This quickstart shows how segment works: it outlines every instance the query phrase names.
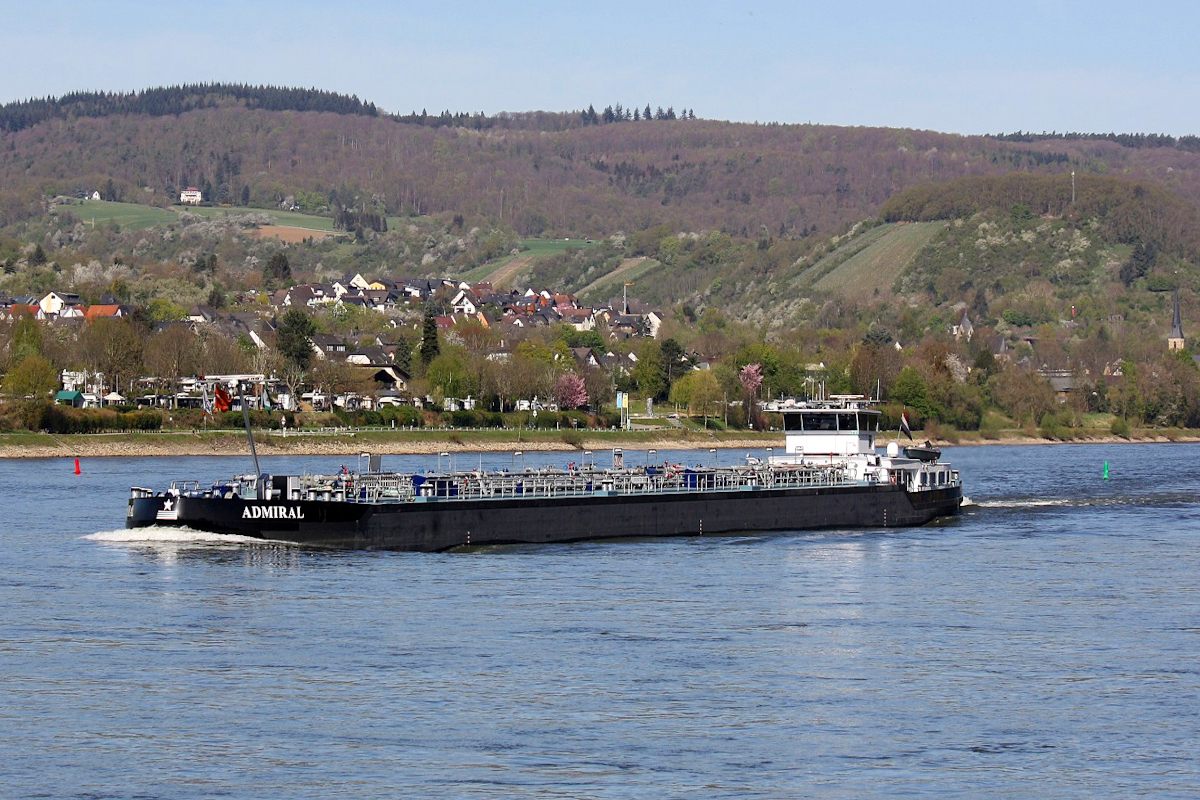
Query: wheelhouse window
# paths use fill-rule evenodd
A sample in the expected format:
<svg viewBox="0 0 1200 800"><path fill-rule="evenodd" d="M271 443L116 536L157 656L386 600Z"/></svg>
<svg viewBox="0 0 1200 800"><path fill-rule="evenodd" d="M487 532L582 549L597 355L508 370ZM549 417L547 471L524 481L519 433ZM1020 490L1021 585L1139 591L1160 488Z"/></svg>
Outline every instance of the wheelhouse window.
<svg viewBox="0 0 1200 800"><path fill-rule="evenodd" d="M838 429L838 414L834 413L813 413L809 414L804 414L804 430L807 432L836 432Z"/></svg>
<svg viewBox="0 0 1200 800"><path fill-rule="evenodd" d="M783 414L784 430L788 432L828 433L833 432L868 432L877 430L879 415L850 411L806 412L800 413L787 413Z"/></svg>

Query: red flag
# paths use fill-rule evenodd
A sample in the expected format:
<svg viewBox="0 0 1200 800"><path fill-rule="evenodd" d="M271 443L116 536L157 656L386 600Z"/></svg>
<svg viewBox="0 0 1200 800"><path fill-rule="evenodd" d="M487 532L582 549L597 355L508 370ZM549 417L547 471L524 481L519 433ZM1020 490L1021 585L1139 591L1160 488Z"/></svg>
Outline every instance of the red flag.
<svg viewBox="0 0 1200 800"><path fill-rule="evenodd" d="M909 424L907 420L906 412L902 411L901 424L901 431L911 440L913 439L911 431Z"/></svg>
<svg viewBox="0 0 1200 800"><path fill-rule="evenodd" d="M231 410L231 398L228 392L219 385L215 389L215 410L222 412L227 412Z"/></svg>

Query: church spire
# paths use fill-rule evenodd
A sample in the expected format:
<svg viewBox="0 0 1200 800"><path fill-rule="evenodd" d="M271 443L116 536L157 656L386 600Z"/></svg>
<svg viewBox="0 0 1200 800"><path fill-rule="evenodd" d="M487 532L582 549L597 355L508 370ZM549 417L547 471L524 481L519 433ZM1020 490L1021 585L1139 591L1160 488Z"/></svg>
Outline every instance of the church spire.
<svg viewBox="0 0 1200 800"><path fill-rule="evenodd" d="M1174 305L1172 327L1168 339L1168 349L1172 351L1177 350L1182 350L1184 347L1184 335L1182 329L1178 288L1174 293Z"/></svg>

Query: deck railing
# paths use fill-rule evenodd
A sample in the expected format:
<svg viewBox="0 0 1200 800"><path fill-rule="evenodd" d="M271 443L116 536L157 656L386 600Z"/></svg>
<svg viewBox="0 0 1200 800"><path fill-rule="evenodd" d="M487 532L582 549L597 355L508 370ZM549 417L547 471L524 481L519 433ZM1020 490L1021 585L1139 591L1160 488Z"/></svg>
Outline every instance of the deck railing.
<svg viewBox="0 0 1200 800"><path fill-rule="evenodd" d="M531 469L520 471L411 474L371 473L351 476L347 498L361 501L512 498L546 498L617 494L630 495L680 492L695 492L836 486L853 482L841 465L782 467L738 467L703 469L644 468L621 470L577 470ZM326 485L319 476L310 476L305 482L313 487ZM332 480L345 480L343 475Z"/></svg>

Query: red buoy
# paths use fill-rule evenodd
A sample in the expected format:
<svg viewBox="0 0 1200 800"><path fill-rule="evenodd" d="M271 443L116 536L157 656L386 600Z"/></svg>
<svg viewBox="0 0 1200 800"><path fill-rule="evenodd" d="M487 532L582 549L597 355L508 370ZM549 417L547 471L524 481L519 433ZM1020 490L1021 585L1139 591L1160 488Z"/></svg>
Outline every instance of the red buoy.
<svg viewBox="0 0 1200 800"><path fill-rule="evenodd" d="M81 474L80 466L80 462L79 458L75 458L75 467L74 472L77 476Z"/></svg>

